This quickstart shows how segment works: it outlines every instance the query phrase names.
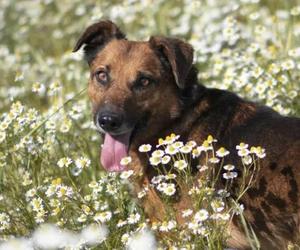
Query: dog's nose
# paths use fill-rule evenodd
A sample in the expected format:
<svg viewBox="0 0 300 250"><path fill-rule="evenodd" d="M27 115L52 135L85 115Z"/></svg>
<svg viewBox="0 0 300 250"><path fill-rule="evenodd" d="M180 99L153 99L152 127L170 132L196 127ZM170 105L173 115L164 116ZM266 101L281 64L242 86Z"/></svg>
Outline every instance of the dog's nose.
<svg viewBox="0 0 300 250"><path fill-rule="evenodd" d="M104 115L100 115L98 119L99 126L104 130L107 132L112 132L116 130L121 127L122 121L122 120L119 116L112 114L106 114Z"/></svg>

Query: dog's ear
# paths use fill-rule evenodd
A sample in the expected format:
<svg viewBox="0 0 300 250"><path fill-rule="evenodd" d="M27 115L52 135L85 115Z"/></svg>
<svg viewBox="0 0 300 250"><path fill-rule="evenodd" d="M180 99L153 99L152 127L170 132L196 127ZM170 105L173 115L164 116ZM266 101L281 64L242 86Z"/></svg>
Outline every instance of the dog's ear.
<svg viewBox="0 0 300 250"><path fill-rule="evenodd" d="M180 89L185 89L185 82L193 63L193 49L191 45L181 40L174 38L170 38L158 36L151 36L149 42L151 47L157 50L165 56L171 66L174 77L176 83Z"/></svg>
<svg viewBox="0 0 300 250"><path fill-rule="evenodd" d="M80 46L85 45L84 47L85 57L89 63L91 62L94 57L97 51L104 45L112 39L126 39L126 37L122 31L112 22L108 20L106 21L101 21L91 25L85 30L78 40L73 50L73 52L79 51L78 50L82 47Z"/></svg>

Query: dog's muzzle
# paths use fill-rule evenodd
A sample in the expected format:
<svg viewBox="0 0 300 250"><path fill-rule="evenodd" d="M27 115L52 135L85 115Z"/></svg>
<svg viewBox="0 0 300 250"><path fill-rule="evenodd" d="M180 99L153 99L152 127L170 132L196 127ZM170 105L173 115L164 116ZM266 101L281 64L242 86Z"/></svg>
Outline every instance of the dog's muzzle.
<svg viewBox="0 0 300 250"><path fill-rule="evenodd" d="M113 133L119 130L122 125L123 121L122 117L121 116L116 114L111 113L109 114L99 114L97 120L98 126L104 130L106 132Z"/></svg>

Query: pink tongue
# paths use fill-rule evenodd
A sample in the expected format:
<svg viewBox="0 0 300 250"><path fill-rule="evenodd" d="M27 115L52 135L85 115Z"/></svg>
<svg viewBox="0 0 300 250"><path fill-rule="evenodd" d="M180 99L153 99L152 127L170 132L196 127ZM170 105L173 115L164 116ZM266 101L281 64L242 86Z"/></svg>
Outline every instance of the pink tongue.
<svg viewBox="0 0 300 250"><path fill-rule="evenodd" d="M125 170L125 166L122 166L120 163L121 159L127 156L128 152L129 140L131 133L128 133L114 137L113 137L107 133L105 135L103 147L101 153L101 163L104 168L108 171L121 171Z"/></svg>

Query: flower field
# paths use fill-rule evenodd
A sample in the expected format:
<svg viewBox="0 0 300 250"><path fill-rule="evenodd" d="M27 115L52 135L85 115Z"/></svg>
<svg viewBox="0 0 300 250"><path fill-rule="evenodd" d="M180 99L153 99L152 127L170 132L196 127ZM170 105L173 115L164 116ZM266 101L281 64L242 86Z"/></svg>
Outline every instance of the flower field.
<svg viewBox="0 0 300 250"><path fill-rule="evenodd" d="M150 167L162 169L160 173L151 180L151 187L157 191L169 209L168 217L162 223L150 223L138 202L147 196L148 187L133 197L131 183L137 174L130 170L118 174L102 171L99 159L101 139L92 120L91 108L87 95L88 66L82 59L82 52L71 53L76 40L88 25L100 19L110 19L121 27L129 39L144 40L155 34L179 37L191 43L195 50L195 62L199 70L199 81L206 86L230 90L244 97L267 105L284 115L300 116L300 2L293 0L155 0L98 1L62 0L0 0L0 232L0 250L21 249L225 249L228 236L226 229L233 216L238 213L243 221L243 205L238 202L255 178L255 173L248 169L258 169L260 160L268 151L257 145L247 145L245 141L236 146L236 152L231 152L215 146L216 139L209 134L201 146L193 142L182 142L179 135L172 134L166 138L159 138L155 150L150 154L151 145L141 145L140 152L148 154ZM189 194L195 202L181 215L189 220L182 226L176 221L171 203L178 186L189 186ZM233 199L228 191L238 176L234 165L224 165L223 160L229 153L238 153L244 170L241 177L242 181ZM193 186L190 162L201 155L206 155L206 164L197 166L202 174L198 186ZM249 234L254 250L259 244L249 228ZM177 174L166 170L163 166L170 163ZM219 189L216 183L221 179L226 183L224 189ZM121 164L130 165L130 158L124 158ZM222 168L226 170L224 174L214 170ZM210 168L211 164L220 168Z"/></svg>

